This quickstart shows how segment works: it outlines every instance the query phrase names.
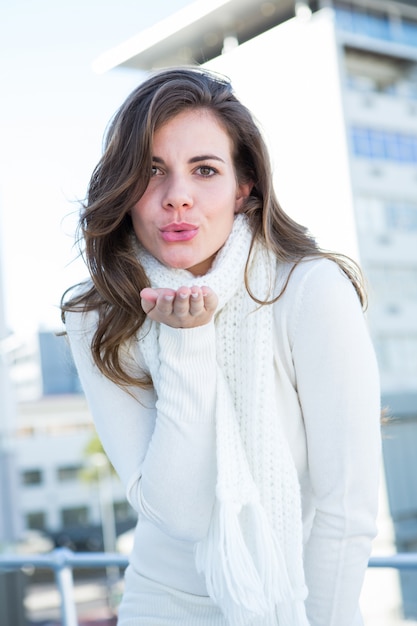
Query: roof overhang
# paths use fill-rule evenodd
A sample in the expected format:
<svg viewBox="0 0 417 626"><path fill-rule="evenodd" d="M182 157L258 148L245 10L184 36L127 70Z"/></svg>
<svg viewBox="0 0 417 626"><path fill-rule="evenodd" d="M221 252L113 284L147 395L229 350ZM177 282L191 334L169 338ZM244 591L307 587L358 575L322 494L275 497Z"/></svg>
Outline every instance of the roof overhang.
<svg viewBox="0 0 417 626"><path fill-rule="evenodd" d="M197 0L181 10L103 54L92 64L95 72L102 73L115 67L125 67L143 70L149 70L166 66L203 63L221 54L225 44L238 45L294 16L296 4L294 0Z"/></svg>

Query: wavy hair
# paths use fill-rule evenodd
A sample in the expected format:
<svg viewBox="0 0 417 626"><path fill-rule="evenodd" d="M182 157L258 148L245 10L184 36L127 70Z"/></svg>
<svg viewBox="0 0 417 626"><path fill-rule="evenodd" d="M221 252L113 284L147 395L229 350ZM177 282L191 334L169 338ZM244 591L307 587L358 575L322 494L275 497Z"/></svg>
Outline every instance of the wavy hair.
<svg viewBox="0 0 417 626"><path fill-rule="evenodd" d="M364 306L365 295L359 267L347 257L322 251L305 228L290 218L280 207L273 188L271 167L267 148L252 114L236 97L228 79L205 69L184 67L159 71L148 78L131 93L116 113L109 125L105 135L103 154L91 177L86 198L81 209L78 227L78 241L92 280L78 286L77 291L67 290L62 297L61 306L63 322L67 311L98 311L98 321L91 345L93 359L102 373L120 386L136 385L144 387L152 383L144 374L141 378L127 366L123 348L135 335L144 322L146 316L142 309L140 291L150 283L134 252L130 211L146 190L150 178L152 163L152 142L155 131L183 110L203 108L214 114L231 139L236 176L239 183L253 182L251 193L240 211L247 214L253 233L253 240L258 237L281 261L297 263L306 257L326 257L334 260L351 280ZM251 290L246 277L244 282L251 297L261 305L272 303L279 297L267 302L259 301Z"/></svg>

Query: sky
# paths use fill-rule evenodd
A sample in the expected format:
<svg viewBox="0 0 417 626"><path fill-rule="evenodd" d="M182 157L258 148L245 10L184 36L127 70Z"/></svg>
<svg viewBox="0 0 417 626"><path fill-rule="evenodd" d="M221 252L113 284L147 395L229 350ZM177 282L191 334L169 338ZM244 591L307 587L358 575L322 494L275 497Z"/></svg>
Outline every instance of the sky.
<svg viewBox="0 0 417 626"><path fill-rule="evenodd" d="M59 302L62 292L71 285L86 277L86 270L74 245L74 234L80 202L84 197L91 172L100 157L104 130L110 118L133 88L140 82L145 74L132 70L114 69L102 75L94 74L91 64L99 55L189 4L189 0L53 0L0 0L0 74L1 78L0 117L0 254L3 289L2 300L8 329L18 335L31 335L40 329L55 330L60 328Z"/></svg>

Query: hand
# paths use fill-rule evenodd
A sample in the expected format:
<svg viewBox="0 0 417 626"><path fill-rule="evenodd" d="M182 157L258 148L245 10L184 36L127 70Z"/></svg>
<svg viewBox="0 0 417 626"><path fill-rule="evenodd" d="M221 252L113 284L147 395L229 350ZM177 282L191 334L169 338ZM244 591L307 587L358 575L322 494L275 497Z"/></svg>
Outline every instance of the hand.
<svg viewBox="0 0 417 626"><path fill-rule="evenodd" d="M148 288L143 289L140 294L142 307L146 314L154 321L165 324L174 328L192 328L204 325L211 321L218 303L218 299L216 295L210 288L205 286L201 287L194 286L190 288L183 286L176 291L171 289L165 288L154 289Z"/></svg>

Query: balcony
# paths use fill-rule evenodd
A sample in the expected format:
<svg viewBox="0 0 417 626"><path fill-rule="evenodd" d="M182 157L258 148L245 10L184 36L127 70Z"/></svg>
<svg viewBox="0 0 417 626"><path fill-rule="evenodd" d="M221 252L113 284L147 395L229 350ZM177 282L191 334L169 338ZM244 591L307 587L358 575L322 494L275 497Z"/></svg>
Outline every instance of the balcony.
<svg viewBox="0 0 417 626"><path fill-rule="evenodd" d="M125 569L128 563L128 558L124 555L109 553L75 553L65 548L58 548L47 554L37 555L28 555L4 554L0 555L0 571L9 572L23 570L27 568L46 569L51 570L54 574L56 587L60 600L60 621L48 622L49 626L83 626L88 624L99 626L115 626L117 618L111 617L84 622L79 622L75 598L73 573L73 569L107 569L107 581L115 580L121 577L120 571ZM391 568L403 571L417 570L417 553L404 553L388 556L376 556L371 558L369 562L369 568Z"/></svg>

